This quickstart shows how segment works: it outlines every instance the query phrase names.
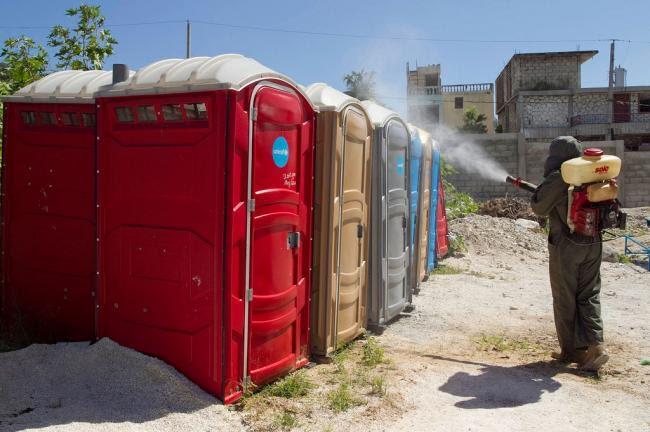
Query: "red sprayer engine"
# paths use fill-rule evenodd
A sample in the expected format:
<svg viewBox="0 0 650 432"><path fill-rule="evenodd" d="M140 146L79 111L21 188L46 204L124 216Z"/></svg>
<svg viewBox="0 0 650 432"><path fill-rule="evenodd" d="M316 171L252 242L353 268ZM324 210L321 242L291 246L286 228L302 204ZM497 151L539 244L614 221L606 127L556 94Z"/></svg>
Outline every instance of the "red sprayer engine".
<svg viewBox="0 0 650 432"><path fill-rule="evenodd" d="M604 155L602 149L588 148L584 152L582 157L572 159L563 163L561 169L563 180L570 185L569 190L569 209L567 217L567 222L572 232L585 236L594 237L607 228L624 228L626 223L626 215L621 210L621 206L618 200L618 188L615 178L619 175L621 167L621 161L617 156Z"/></svg>

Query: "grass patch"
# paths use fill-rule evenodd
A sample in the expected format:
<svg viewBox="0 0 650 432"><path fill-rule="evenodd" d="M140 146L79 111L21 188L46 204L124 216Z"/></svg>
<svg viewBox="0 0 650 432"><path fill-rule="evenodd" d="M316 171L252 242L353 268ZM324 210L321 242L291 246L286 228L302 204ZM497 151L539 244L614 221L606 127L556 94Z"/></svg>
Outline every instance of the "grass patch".
<svg viewBox="0 0 650 432"><path fill-rule="evenodd" d="M364 366L370 367L374 367L386 361L385 356L385 352L383 348L379 345L375 338L370 337L366 342L363 348L361 361Z"/></svg>
<svg viewBox="0 0 650 432"><path fill-rule="evenodd" d="M273 422L273 428L277 430L277 429L284 430L290 430L298 426L298 422L295 416L287 411L283 411Z"/></svg>
<svg viewBox="0 0 650 432"><path fill-rule="evenodd" d="M510 339L503 336L495 335L489 335L482 334L475 341L479 348L484 351L509 352L518 352L541 351L542 349L541 345L524 340L520 340Z"/></svg>
<svg viewBox="0 0 650 432"><path fill-rule="evenodd" d="M371 389L371 394L383 397L387 394L387 384L383 376L376 376L371 379L370 383Z"/></svg>
<svg viewBox="0 0 650 432"><path fill-rule="evenodd" d="M467 247L465 243L464 239L461 235L457 234L449 235L449 250L448 255L453 256L457 254L462 254L467 252Z"/></svg>
<svg viewBox="0 0 650 432"><path fill-rule="evenodd" d="M328 395L329 406L334 412L338 413L346 411L355 406L361 405L361 401L354 397L350 389L350 385L347 383L341 383L336 389L329 392Z"/></svg>
<svg viewBox="0 0 650 432"><path fill-rule="evenodd" d="M431 274L438 275L455 275L460 274L464 272L464 270L458 267L446 265L438 265L431 273Z"/></svg>
<svg viewBox="0 0 650 432"><path fill-rule="evenodd" d="M632 260L629 255L623 254L618 254L617 257L617 261L620 263L629 264L633 264Z"/></svg>
<svg viewBox="0 0 650 432"><path fill-rule="evenodd" d="M314 384L308 379L303 371L298 371L264 388L260 393L260 395L288 398L294 398L306 396L313 387L314 389Z"/></svg>

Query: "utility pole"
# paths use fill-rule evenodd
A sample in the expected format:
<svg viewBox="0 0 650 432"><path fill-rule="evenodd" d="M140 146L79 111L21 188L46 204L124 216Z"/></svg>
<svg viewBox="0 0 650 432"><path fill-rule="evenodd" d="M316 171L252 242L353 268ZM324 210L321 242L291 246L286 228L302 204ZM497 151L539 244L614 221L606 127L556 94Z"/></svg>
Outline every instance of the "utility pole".
<svg viewBox="0 0 650 432"><path fill-rule="evenodd" d="M609 140L614 140L613 124L614 122L614 104L613 91L614 79L615 39L611 39L610 54L609 77L608 94L609 116L609 130L608 132Z"/></svg>
<svg viewBox="0 0 650 432"><path fill-rule="evenodd" d="M187 20L186 25L186 58L190 58L191 54L191 24L189 20Z"/></svg>

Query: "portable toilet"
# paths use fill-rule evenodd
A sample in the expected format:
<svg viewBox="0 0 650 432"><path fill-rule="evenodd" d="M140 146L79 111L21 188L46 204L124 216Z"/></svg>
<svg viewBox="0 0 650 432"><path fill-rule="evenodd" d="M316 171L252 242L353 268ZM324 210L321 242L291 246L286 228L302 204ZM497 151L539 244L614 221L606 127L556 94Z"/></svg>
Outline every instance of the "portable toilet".
<svg viewBox="0 0 650 432"><path fill-rule="evenodd" d="M2 170L2 284L0 298L2 321L6 333L40 342L91 340L95 334L96 268L96 218L95 197L96 145L95 92L101 85L111 84L111 73L103 71L62 71L51 74L4 98L4 118Z"/></svg>
<svg viewBox="0 0 650 432"><path fill-rule="evenodd" d="M412 293L409 281L410 257L410 237L408 229L409 215L409 150L410 138L406 123L394 112L370 101L365 101L361 103L368 113L374 128L372 159L372 183L370 261L370 283L368 309L368 322L374 327L381 327L411 305Z"/></svg>
<svg viewBox="0 0 650 432"><path fill-rule="evenodd" d="M98 97L100 134L99 159L99 281L100 287L99 336L165 360L203 388L230 404L239 398L250 384L259 386L309 362L309 314L313 196L314 109L303 91L289 78L239 54L222 56L163 60L142 68L133 77L102 92Z"/></svg>
<svg viewBox="0 0 650 432"><path fill-rule="evenodd" d="M413 264L414 270L413 272L417 281L416 290L419 290L419 283L427 279L427 263L428 243L430 224L431 200L432 150L433 152L433 140L431 135L423 129L414 128L422 144L421 171L419 200L417 224L416 229L416 242L413 247L415 251L414 255L415 259Z"/></svg>
<svg viewBox="0 0 650 432"><path fill-rule="evenodd" d="M436 266L438 258L446 255L448 247L446 215L443 181L441 170L441 158L439 144L434 140L432 140L432 159L431 178L430 182L431 188L430 194L429 229L427 251L427 263L426 268L427 274L434 270Z"/></svg>
<svg viewBox="0 0 650 432"><path fill-rule="evenodd" d="M367 323L368 250L369 240L368 231L370 215L371 149L372 125L365 110L359 101L325 84L317 83L307 87L306 93L317 108L314 214L314 245L311 324L311 341L312 353L321 356L326 356L343 344L357 337L365 331Z"/></svg>

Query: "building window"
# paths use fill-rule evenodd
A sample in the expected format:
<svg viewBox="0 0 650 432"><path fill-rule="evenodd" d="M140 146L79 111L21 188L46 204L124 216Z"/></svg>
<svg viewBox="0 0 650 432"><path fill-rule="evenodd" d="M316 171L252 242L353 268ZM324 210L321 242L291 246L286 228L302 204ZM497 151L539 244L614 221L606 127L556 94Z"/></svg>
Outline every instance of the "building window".
<svg viewBox="0 0 650 432"><path fill-rule="evenodd" d="M83 123L85 127L94 127L96 124L96 115L93 113L82 113L82 117Z"/></svg>
<svg viewBox="0 0 650 432"><path fill-rule="evenodd" d="M40 124L43 125L56 125L56 117L54 113L52 112L40 112L39 114L40 120Z"/></svg>
<svg viewBox="0 0 650 432"><path fill-rule="evenodd" d="M155 108L153 105L146 105L142 106L137 106L137 112L138 122L142 123L147 122L155 122L157 119Z"/></svg>
<svg viewBox="0 0 650 432"><path fill-rule="evenodd" d="M425 86L429 87L432 86L437 86L437 82L436 75L434 74L425 74L424 79L425 77Z"/></svg>
<svg viewBox="0 0 650 432"><path fill-rule="evenodd" d="M116 107L115 110L116 116L118 121L122 123L131 123L135 121L132 108L127 106L124 106L120 107Z"/></svg>
<svg viewBox="0 0 650 432"><path fill-rule="evenodd" d="M190 103L184 105L187 120L207 120L207 111L205 103Z"/></svg>
<svg viewBox="0 0 650 432"><path fill-rule="evenodd" d="M35 112L31 111L24 111L20 113L24 124L28 125L32 125L36 123L36 116Z"/></svg>
<svg viewBox="0 0 650 432"><path fill-rule="evenodd" d="M162 105L162 111L163 117L165 121L182 121L182 112L180 104L171 104L169 105Z"/></svg>
<svg viewBox="0 0 650 432"><path fill-rule="evenodd" d="M80 120L77 114L73 112L65 112L61 114L61 117L63 125L68 126L80 126Z"/></svg>
<svg viewBox="0 0 650 432"><path fill-rule="evenodd" d="M455 109L463 109L464 102L463 97L455 97L454 103L455 107Z"/></svg>
<svg viewBox="0 0 650 432"><path fill-rule="evenodd" d="M650 94L639 94L639 113L650 113Z"/></svg>

